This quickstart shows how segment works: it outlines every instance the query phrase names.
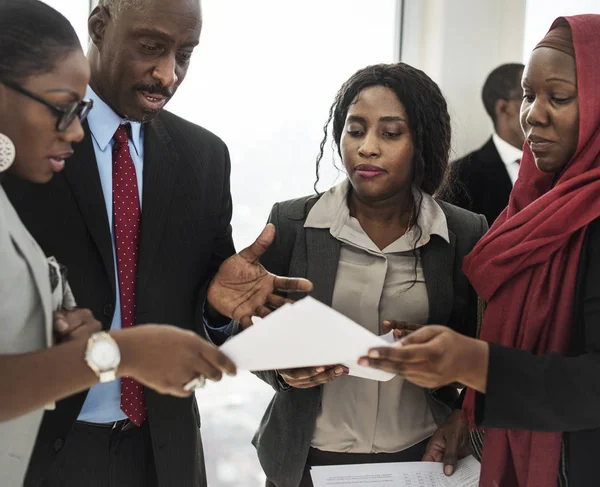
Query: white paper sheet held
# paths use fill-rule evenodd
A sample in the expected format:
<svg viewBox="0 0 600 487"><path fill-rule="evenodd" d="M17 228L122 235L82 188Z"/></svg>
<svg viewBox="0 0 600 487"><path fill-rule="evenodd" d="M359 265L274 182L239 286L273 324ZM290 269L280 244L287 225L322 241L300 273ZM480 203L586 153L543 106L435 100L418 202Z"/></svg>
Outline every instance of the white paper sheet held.
<svg viewBox="0 0 600 487"><path fill-rule="evenodd" d="M340 313L309 296L292 304L285 305L226 342L221 348L222 352L232 359L238 369L255 371L342 364L348 367L350 375L381 381L389 380L395 376L386 372L358 365L357 360L366 354L371 347L390 346L393 336L377 336Z"/></svg>
<svg viewBox="0 0 600 487"><path fill-rule="evenodd" d="M392 463L311 467L311 473L314 487L451 487L477 487L479 483L480 471L480 464L474 457L470 456L458 462L457 467L453 475L449 477L444 476L442 463L423 462Z"/></svg>

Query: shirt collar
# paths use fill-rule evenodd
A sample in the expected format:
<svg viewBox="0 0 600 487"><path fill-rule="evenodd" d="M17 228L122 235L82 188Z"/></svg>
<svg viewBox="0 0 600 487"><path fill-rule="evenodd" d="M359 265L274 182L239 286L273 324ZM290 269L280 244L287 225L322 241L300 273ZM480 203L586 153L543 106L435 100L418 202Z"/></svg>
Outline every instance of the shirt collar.
<svg viewBox="0 0 600 487"><path fill-rule="evenodd" d="M501 159L505 165L509 165L521 159L523 155L523 151L513 146L494 133L492 136L494 144L499 154Z"/></svg>
<svg viewBox="0 0 600 487"><path fill-rule="evenodd" d="M93 108L87 117L89 128L94 139L101 151L105 151L113 137L120 124L129 123L131 127L131 141L138 156L140 155L142 140L142 124L138 122L133 122L123 119L112 110L94 91L89 85L86 91L86 98L93 100Z"/></svg>
<svg viewBox="0 0 600 487"><path fill-rule="evenodd" d="M333 187L321 196L310 211L303 227L312 228L329 228L332 235L337 239L350 218L349 209L347 203L347 195L349 187L349 180L345 179L344 181ZM430 236L435 234L443 238L446 242L450 242L447 220L445 214L440 206L432 196L413 187L413 193L416 203L422 197L421 207L418 218L418 224L421 230L421 234L417 246L425 244L430 240Z"/></svg>

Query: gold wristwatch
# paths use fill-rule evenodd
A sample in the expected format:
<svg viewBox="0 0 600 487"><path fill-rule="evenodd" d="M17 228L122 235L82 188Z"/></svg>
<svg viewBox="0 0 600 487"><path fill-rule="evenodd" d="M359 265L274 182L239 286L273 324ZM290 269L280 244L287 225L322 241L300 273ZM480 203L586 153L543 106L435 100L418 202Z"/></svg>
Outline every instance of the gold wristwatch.
<svg viewBox="0 0 600 487"><path fill-rule="evenodd" d="M87 364L98 377L100 383L109 382L115 380L118 367L120 363L121 356L119 347L116 341L106 332L99 332L90 336L88 340L84 358Z"/></svg>

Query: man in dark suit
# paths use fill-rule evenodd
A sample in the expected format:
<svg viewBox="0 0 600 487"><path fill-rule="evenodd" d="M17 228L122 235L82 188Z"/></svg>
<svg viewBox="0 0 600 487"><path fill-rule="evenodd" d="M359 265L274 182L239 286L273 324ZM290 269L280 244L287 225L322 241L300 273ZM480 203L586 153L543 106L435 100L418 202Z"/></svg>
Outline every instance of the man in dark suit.
<svg viewBox="0 0 600 487"><path fill-rule="evenodd" d="M269 226L252 246L235 255L231 234L230 161L226 145L211 133L162 109L185 77L193 48L198 44L201 27L200 0L102 0L88 19L92 46L89 53L92 73L88 94L96 104L85 126L86 135L65 170L46 185L24 184L12 179L3 184L21 217L44 251L68 267L70 284L79 306L90 308L106 330L150 322L172 324L205 336L206 327L213 330L230 324L230 317L247 323L251 314L264 315L283 302L272 291L310 286L307 282L280 278L266 272L256 261L274 238L274 229ZM26 478L26 487L103 487L206 486L198 410L193 396L184 399L161 395L127 378L102 384L58 403L56 410L45 414Z"/></svg>
<svg viewBox="0 0 600 487"><path fill-rule="evenodd" d="M486 80L482 92L484 106L494 125L494 133L483 147L454 162L451 172L450 189L443 192L440 197L464 208L485 215L490 227L507 205L511 191L518 174L524 138L519 119L520 107L522 96L521 79L524 67L522 64L504 64L492 71Z"/></svg>

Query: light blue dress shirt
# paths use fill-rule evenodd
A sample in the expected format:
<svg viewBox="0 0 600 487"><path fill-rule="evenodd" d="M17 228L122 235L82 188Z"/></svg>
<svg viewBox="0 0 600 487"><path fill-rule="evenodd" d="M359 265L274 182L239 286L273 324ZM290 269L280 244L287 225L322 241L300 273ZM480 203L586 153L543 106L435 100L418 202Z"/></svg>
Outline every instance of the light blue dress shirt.
<svg viewBox="0 0 600 487"><path fill-rule="evenodd" d="M142 203L144 132L142 123L125 121L112 110L89 86L85 97L93 100L94 106L87 118L92 138L110 228L115 274L117 276L116 258L113 219L112 178L112 158L113 136L121 123L126 122L131 125L131 137L129 141L130 153L135 167L141 208ZM89 392L78 419L82 421L97 423L105 423L125 419L127 415L120 409L121 381L118 379L111 382L99 384L91 388ZM116 278L116 296L115 309L110 329L121 329L121 316L119 282Z"/></svg>

